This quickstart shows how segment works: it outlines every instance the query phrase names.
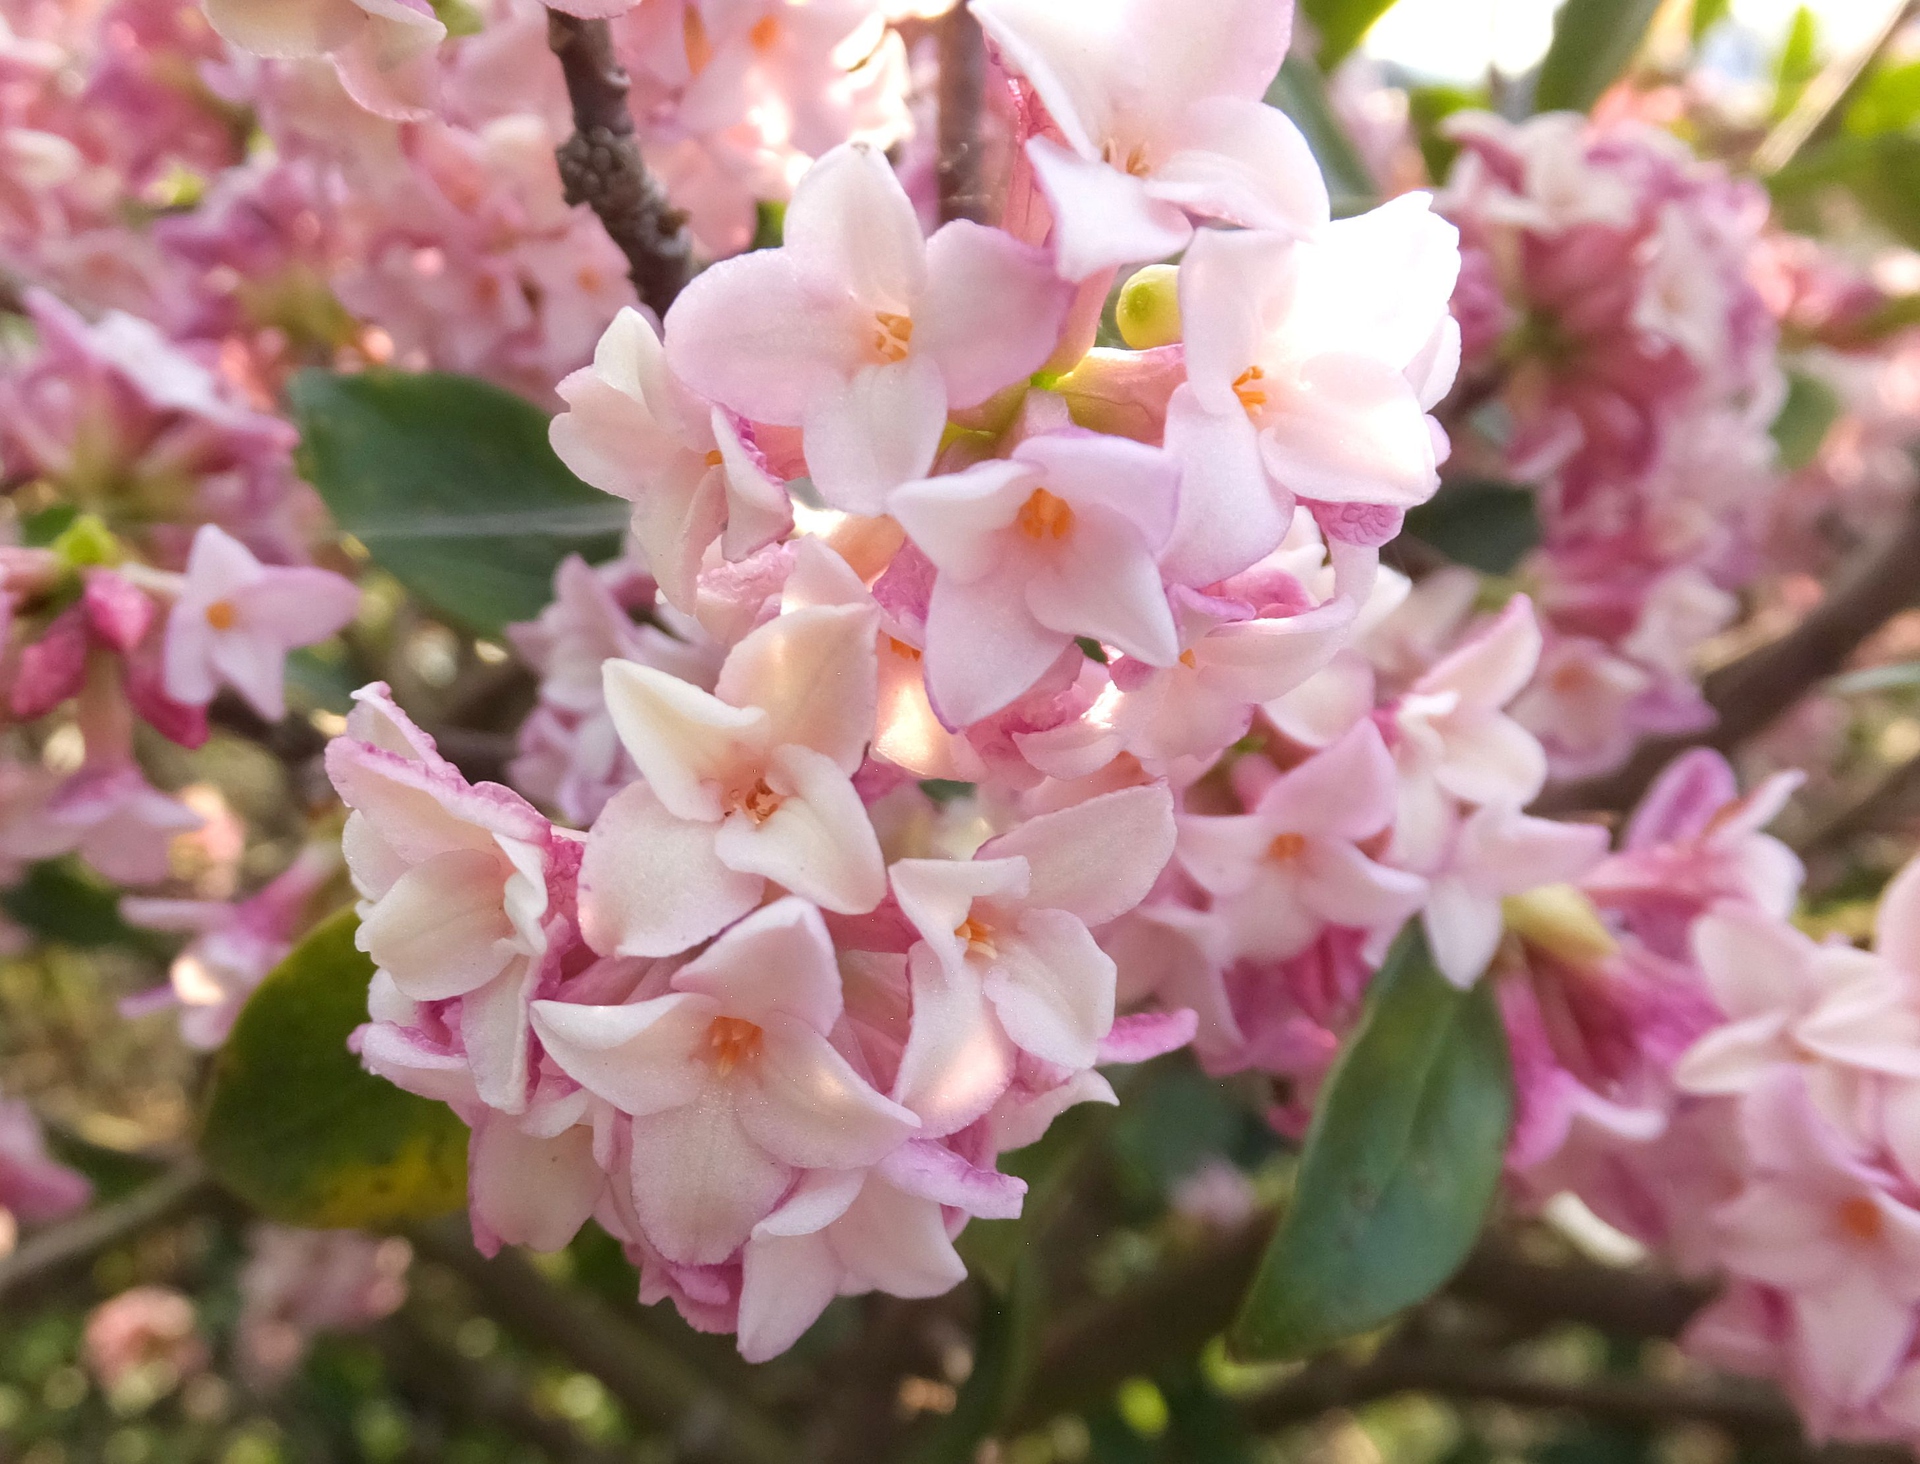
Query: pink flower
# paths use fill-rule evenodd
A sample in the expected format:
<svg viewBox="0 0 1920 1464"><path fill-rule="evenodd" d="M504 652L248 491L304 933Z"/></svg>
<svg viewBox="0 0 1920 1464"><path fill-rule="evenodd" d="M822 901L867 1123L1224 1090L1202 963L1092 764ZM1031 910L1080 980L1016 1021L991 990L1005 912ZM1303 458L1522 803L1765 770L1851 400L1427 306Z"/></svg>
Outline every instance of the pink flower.
<svg viewBox="0 0 1920 1464"><path fill-rule="evenodd" d="M672 376L653 325L629 306L607 328L595 350L593 364L565 378L557 389L569 408L554 419L550 431L555 452L584 480L633 504L632 533L669 603L691 614L695 581L707 548L720 538L726 559L738 560L788 532L793 518L786 491L749 449L728 414L697 399Z"/></svg>
<svg viewBox="0 0 1920 1464"><path fill-rule="evenodd" d="M38 1120L24 1104L0 1100L0 1243L0 1256L12 1249L17 1223L36 1224L58 1219L87 1205L93 1189L85 1178L49 1155Z"/></svg>
<svg viewBox="0 0 1920 1464"><path fill-rule="evenodd" d="M361 906L356 944L371 956L398 999L419 1003L460 999L457 1024L481 1100L510 1113L524 1110L530 1076L526 1008L555 949L557 906L578 857L577 836L565 838L519 796L495 784L470 785L391 702L381 683L359 691L349 732L327 747L327 772L350 812L342 843Z"/></svg>
<svg viewBox="0 0 1920 1464"><path fill-rule="evenodd" d="M1920 1213L1888 1193L1888 1179L1855 1159L1817 1112L1800 1077L1788 1070L1762 1084L1746 1099L1741 1123L1753 1171L1743 1192L1717 1212L1725 1265L1736 1275L1784 1290L1795 1321L1795 1359L1823 1397L1842 1407L1858 1406L1885 1386L1908 1351L1920 1297Z"/></svg>
<svg viewBox="0 0 1920 1464"><path fill-rule="evenodd" d="M1027 141L1027 155L1054 214L1053 244L1063 276L1077 281L1120 264L1160 259L1179 252L1195 235L1189 215L1306 236L1326 225L1329 207L1325 184L1305 140L1287 116L1261 102L1287 52L1292 8L1262 0L1219 0L1202 8L1161 0L973 0L972 8L1008 67L1033 86L1065 145L1045 135Z"/></svg>
<svg viewBox="0 0 1920 1464"><path fill-rule="evenodd" d="M961 727L999 711L1032 686L1078 635L1091 637L1153 666L1170 666L1180 657L1179 639L1154 557L1171 533L1177 503L1178 469L1168 454L1124 439L1075 433L1028 438L1007 459L985 462L963 472L912 483L892 493L888 508L938 571L926 614L927 686L935 709L948 726Z"/></svg>
<svg viewBox="0 0 1920 1464"><path fill-rule="evenodd" d="M913 1114L874 1091L829 1039L844 1010L833 948L816 909L798 899L783 899L746 917L671 978L666 993L614 1007L535 1002L534 1023L547 1051L566 1073L631 1118L632 1205L650 1243L675 1264L706 1265L726 1261L784 1197L802 1170L861 1170L881 1160L919 1128Z"/></svg>
<svg viewBox="0 0 1920 1464"><path fill-rule="evenodd" d="M357 1331L394 1312L405 1301L412 1250L405 1240L350 1231L312 1231L260 1222L249 1231L250 1255L240 1274L241 1310L234 1336L241 1370L252 1387L270 1389L285 1381L304 1356L315 1334Z"/></svg>
<svg viewBox="0 0 1920 1464"><path fill-rule="evenodd" d="M1328 924L1370 930L1396 928L1418 909L1428 887L1422 877L1376 863L1357 847L1386 831L1394 815L1396 779L1392 760L1374 723L1362 720L1335 744L1271 782L1246 815L1181 818L1178 857L1182 868L1213 897L1213 913L1229 933L1235 954L1259 960L1285 960L1305 950Z"/></svg>
<svg viewBox="0 0 1920 1464"><path fill-rule="evenodd" d="M15 859L40 860L75 851L107 879L126 885L152 885L168 877L170 843L175 834L199 827L202 819L182 803L150 786L140 769L127 760L84 767L62 783L37 809L14 820L0 834L0 852Z"/></svg>
<svg viewBox="0 0 1920 1464"><path fill-rule="evenodd" d="M195 535L183 585L168 619L164 651L166 692L182 704L206 705L223 682L240 694L262 717L275 722L284 715L284 661L289 650L323 642L351 622L359 607L359 589L341 576L318 568L263 566L247 548L215 525L207 524Z"/></svg>
<svg viewBox="0 0 1920 1464"><path fill-rule="evenodd" d="M1088 931L1129 911L1145 897L1173 850L1172 798L1161 785L1119 790L1028 821L983 845L972 860L902 859L890 867L894 894L922 941L909 956L915 1018L893 1096L920 1115L930 1135L949 1134L976 1120L1000 1097L1013 1075L1013 1047L1064 1070L1092 1067L1115 1019L1115 966Z"/></svg>
<svg viewBox="0 0 1920 1464"><path fill-rule="evenodd" d="M86 1319L82 1347L88 1367L108 1393L126 1393L150 1401L171 1392L184 1378L207 1367L211 1351L199 1331L194 1305L188 1297L166 1286L136 1286L95 1307Z"/></svg>
<svg viewBox="0 0 1920 1464"><path fill-rule="evenodd" d="M996 230L956 220L925 241L911 204L881 153L849 144L826 154L800 182L787 213L783 246L721 262L696 279L676 301L666 321L667 362L692 389L753 421L804 429L807 464L818 491L835 507L867 515L882 512L887 491L928 472L951 409L973 406L1040 367L1053 349L1070 293L1038 254Z"/></svg>
<svg viewBox="0 0 1920 1464"><path fill-rule="evenodd" d="M1445 441L1427 413L1451 387L1459 357L1458 329L1446 307L1459 267L1458 232L1431 212L1425 194L1408 194L1357 218L1335 222L1320 237L1300 243L1269 233L1205 231L1196 237L1181 266L1180 299L1191 392L1222 433L1257 441L1259 457L1278 488L1321 503L1377 505L1390 514L1425 502L1436 490ZM1334 536L1373 544L1392 530L1352 530Z"/></svg>
<svg viewBox="0 0 1920 1464"><path fill-rule="evenodd" d="M885 894L885 872L878 843L852 779L872 735L876 700L875 638L879 613L871 604L800 608L747 635L727 657L711 694L650 666L611 660L605 667L607 705L616 728L644 781L630 786L608 803L589 836L582 872L582 917L585 936L603 954L668 956L706 939L760 903L770 882L840 913L861 913L875 907Z"/></svg>
<svg viewBox="0 0 1920 1464"><path fill-rule="evenodd" d="M1485 806L1461 823L1445 860L1432 875L1428 901L1421 917L1436 965L1448 980L1465 989L1478 981L1497 951L1503 927L1502 899L1535 889L1576 880L1606 855L1607 830L1595 825L1567 824L1529 817L1510 806Z"/></svg>
<svg viewBox="0 0 1920 1464"><path fill-rule="evenodd" d="M432 96L432 55L447 32L425 0L298 0L290 5L273 0L204 0L208 19L221 37L236 47L267 58L292 59L328 56L334 60L343 84L356 102L383 116L401 120L424 118Z"/></svg>

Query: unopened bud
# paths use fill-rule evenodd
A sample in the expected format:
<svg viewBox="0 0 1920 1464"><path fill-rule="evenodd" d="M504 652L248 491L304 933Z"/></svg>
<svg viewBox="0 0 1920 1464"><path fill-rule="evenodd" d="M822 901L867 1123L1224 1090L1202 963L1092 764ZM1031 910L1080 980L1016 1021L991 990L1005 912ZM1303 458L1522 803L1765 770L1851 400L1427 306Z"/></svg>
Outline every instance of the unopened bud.
<svg viewBox="0 0 1920 1464"><path fill-rule="evenodd" d="M50 547L64 565L74 569L117 564L123 557L122 549L115 535L98 516L89 513L80 515L54 539Z"/></svg>
<svg viewBox="0 0 1920 1464"><path fill-rule="evenodd" d="M1178 293L1178 268L1172 265L1155 263L1136 271L1121 290L1116 306L1116 322L1124 343L1133 350L1145 350L1177 343L1183 338Z"/></svg>
<svg viewBox="0 0 1920 1464"><path fill-rule="evenodd" d="M1572 884L1554 884L1503 899L1502 908L1506 926L1525 943L1571 965L1593 965L1616 954L1620 947L1589 898Z"/></svg>

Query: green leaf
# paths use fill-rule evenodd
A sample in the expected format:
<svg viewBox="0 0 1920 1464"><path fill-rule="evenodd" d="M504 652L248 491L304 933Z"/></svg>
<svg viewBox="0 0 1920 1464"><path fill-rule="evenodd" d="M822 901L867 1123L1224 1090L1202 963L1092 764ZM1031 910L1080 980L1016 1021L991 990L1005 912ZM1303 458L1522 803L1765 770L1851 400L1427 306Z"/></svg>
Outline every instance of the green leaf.
<svg viewBox="0 0 1920 1464"><path fill-rule="evenodd" d="M0 894L0 909L39 938L84 949L119 946L136 948L158 957L177 945L149 930L132 927L119 915L119 891L74 858L34 863L20 882Z"/></svg>
<svg viewBox="0 0 1920 1464"><path fill-rule="evenodd" d="M1789 370L1787 396L1769 429L1777 445L1781 465L1789 471L1798 471L1812 462L1842 409L1842 403L1836 391L1822 379L1804 372Z"/></svg>
<svg viewBox="0 0 1920 1464"><path fill-rule="evenodd" d="M1353 142L1346 134L1330 104L1322 77L1312 64L1298 56L1289 55L1266 94L1265 100L1285 112L1300 128L1325 175L1336 216L1350 216L1373 206L1378 197L1378 186Z"/></svg>
<svg viewBox="0 0 1920 1464"><path fill-rule="evenodd" d="M1508 575L1539 542L1541 534L1534 491L1522 486L1495 480L1465 479L1447 483L1433 500L1406 513L1405 532L1435 548L1451 560L1487 574Z"/></svg>
<svg viewBox="0 0 1920 1464"><path fill-rule="evenodd" d="M1393 4L1395 0L1302 0L1301 9L1321 36L1317 60L1322 71L1330 72L1355 49L1371 27Z"/></svg>
<svg viewBox="0 0 1920 1464"><path fill-rule="evenodd" d="M1330 1075L1308 1133L1293 1199L1244 1303L1230 1340L1242 1358L1275 1359L1306 1356L1379 1326L1442 1286L1469 1252L1495 1194L1513 1114L1514 1096L1507 1042L1490 980L1462 993L1438 974L1416 922L1401 935L1373 985L1362 1022Z"/></svg>
<svg viewBox="0 0 1920 1464"><path fill-rule="evenodd" d="M1780 119L1790 112L1807 85L1819 71L1819 30L1817 18L1808 6L1802 4L1795 12L1775 65L1776 92L1773 103L1773 116Z"/></svg>
<svg viewBox="0 0 1920 1464"><path fill-rule="evenodd" d="M1459 145L1441 132L1441 126L1447 118L1459 112L1487 108L1491 101L1484 90L1438 84L1412 87L1408 91L1409 116L1430 177L1440 182L1447 177L1460 150Z"/></svg>
<svg viewBox="0 0 1920 1464"><path fill-rule="evenodd" d="M1860 138L1908 131L1920 118L1920 60L1906 63L1880 66L1866 79L1843 117L1843 131Z"/></svg>
<svg viewBox="0 0 1920 1464"><path fill-rule="evenodd" d="M1792 224L1818 221L1818 201L1828 189L1839 189L1851 194L1884 228L1909 247L1920 247L1920 136L1904 131L1868 137L1841 135L1810 148L1767 181L1776 203Z"/></svg>
<svg viewBox="0 0 1920 1464"><path fill-rule="evenodd" d="M1690 20L1690 40L1696 47L1713 28L1731 13L1731 0L1694 0Z"/></svg>
<svg viewBox="0 0 1920 1464"><path fill-rule="evenodd" d="M322 495L341 529L358 539L379 563L429 606L478 633L493 635L509 622L530 619L550 601L553 571L569 552L600 561L617 554L628 505L581 483L548 446L546 416L528 401L485 382L452 374L376 372L345 376L315 370L296 376L288 393L302 434L301 469Z"/></svg>
<svg viewBox="0 0 1920 1464"><path fill-rule="evenodd" d="M1586 111L1630 67L1661 0L1565 0L1555 17L1552 40L1535 85L1535 106L1537 111L1566 110Z"/></svg>
<svg viewBox="0 0 1920 1464"><path fill-rule="evenodd" d="M367 1020L367 993L375 967L354 945L357 919L345 910L319 925L265 980L246 1005L214 1065L211 1094L201 1138L201 1152L219 1181L270 1218L314 1228L377 1227L433 1217L460 1208L466 1196L467 1128L447 1106L407 1093L364 1070L346 1044L351 1033Z"/></svg>

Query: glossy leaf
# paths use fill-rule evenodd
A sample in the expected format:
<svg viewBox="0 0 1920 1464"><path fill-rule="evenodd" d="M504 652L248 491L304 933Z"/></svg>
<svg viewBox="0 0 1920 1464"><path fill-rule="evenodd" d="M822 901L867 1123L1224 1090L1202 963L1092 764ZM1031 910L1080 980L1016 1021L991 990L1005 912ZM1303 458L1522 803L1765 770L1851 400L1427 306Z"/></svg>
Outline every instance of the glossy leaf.
<svg viewBox="0 0 1920 1464"><path fill-rule="evenodd" d="M1302 1358L1379 1326L1442 1286L1469 1253L1494 1196L1513 1115L1513 1082L1505 1034L1489 981L1462 993L1438 974L1416 923L1403 932L1374 983L1362 1021L1327 1081L1307 1136L1292 1202L1265 1256L1231 1337L1243 1358Z"/></svg>
<svg viewBox="0 0 1920 1464"><path fill-rule="evenodd" d="M1823 380L1803 372L1789 371L1788 376L1788 394L1769 429L1778 448L1781 467L1797 472L1812 462L1842 409L1842 404L1836 391Z"/></svg>
<svg viewBox="0 0 1920 1464"><path fill-rule="evenodd" d="M1301 0L1300 11L1318 32L1320 43L1317 59L1322 70L1330 72L1355 49L1371 27L1393 4L1395 0Z"/></svg>
<svg viewBox="0 0 1920 1464"><path fill-rule="evenodd" d="M41 939L87 949L114 946L133 947L158 958L179 943L155 932L130 926L119 913L120 891L74 857L34 863L12 887L0 893L0 907L6 915Z"/></svg>
<svg viewBox="0 0 1920 1464"><path fill-rule="evenodd" d="M346 910L319 925L263 982L243 1010L214 1067L212 1090L202 1137L202 1152L217 1180L263 1213L287 1223L316 1228L375 1227L438 1216L465 1203L467 1129L448 1107L405 1092L366 1072L347 1045L350 1034L367 1020L367 994L374 966L353 944L358 920Z"/></svg>
<svg viewBox="0 0 1920 1464"><path fill-rule="evenodd" d="M1456 562L1488 574L1508 574L1541 541L1534 491L1522 486L1498 481L1473 479L1447 483L1433 500L1408 512L1404 531Z"/></svg>
<svg viewBox="0 0 1920 1464"><path fill-rule="evenodd" d="M291 405L302 434L300 467L322 495L340 528L360 541L377 562L432 608L479 634L496 634L506 623L531 618L550 601L553 571L566 555L577 551L593 562L616 555L629 506L584 484L563 465L547 443L548 418L528 401L487 383L458 375L375 372L346 376L308 370L290 386Z"/></svg>
<svg viewBox="0 0 1920 1464"><path fill-rule="evenodd" d="M1537 111L1569 110L1586 111L1629 67L1660 4L1660 0L1565 0L1555 17L1552 40L1540 70L1534 92Z"/></svg>

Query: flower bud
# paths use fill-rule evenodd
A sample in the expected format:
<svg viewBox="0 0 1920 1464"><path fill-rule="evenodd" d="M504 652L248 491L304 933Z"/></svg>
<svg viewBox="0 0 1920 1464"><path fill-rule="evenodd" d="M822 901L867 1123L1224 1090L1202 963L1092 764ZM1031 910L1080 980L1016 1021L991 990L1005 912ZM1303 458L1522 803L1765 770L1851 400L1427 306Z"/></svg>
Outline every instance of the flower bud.
<svg viewBox="0 0 1920 1464"><path fill-rule="evenodd" d="M1620 948L1588 897L1575 886L1565 883L1543 886L1501 901L1506 927L1531 946L1571 965L1590 966L1615 955Z"/></svg>
<svg viewBox="0 0 1920 1464"><path fill-rule="evenodd" d="M1182 332L1178 292L1178 268L1172 265L1155 263L1136 271L1121 290L1116 306L1116 320L1121 337L1129 349L1142 350L1174 344L1181 340Z"/></svg>

